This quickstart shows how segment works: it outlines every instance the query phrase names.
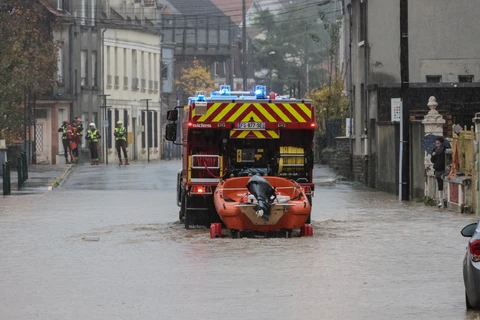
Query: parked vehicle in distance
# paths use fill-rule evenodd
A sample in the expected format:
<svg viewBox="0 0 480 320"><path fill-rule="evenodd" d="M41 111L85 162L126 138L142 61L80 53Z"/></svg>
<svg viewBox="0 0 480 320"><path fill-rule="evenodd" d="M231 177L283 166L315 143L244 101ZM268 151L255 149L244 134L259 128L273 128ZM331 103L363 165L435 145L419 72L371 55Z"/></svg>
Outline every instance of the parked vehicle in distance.
<svg viewBox="0 0 480 320"><path fill-rule="evenodd" d="M470 237L463 264L463 274L465 289L465 293L466 309L480 309L480 228L478 222L477 223L473 223L466 226L461 230L461 234L465 237Z"/></svg>

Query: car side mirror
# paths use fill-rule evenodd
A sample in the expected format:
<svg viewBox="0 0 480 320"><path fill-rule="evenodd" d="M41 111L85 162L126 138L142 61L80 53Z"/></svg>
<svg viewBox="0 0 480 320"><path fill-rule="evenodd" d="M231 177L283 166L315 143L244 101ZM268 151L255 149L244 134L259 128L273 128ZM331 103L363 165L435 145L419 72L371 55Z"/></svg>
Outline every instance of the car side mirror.
<svg viewBox="0 0 480 320"><path fill-rule="evenodd" d="M166 133L165 137L167 141L176 141L176 136L177 128L176 124L167 124L166 127Z"/></svg>
<svg viewBox="0 0 480 320"><path fill-rule="evenodd" d="M176 110L171 110L167 111L167 120L170 121L177 121L178 117L178 110L174 109Z"/></svg>
<svg viewBox="0 0 480 320"><path fill-rule="evenodd" d="M477 223L473 223L464 227L461 231L462 236L467 237L472 237L475 233L477 227Z"/></svg>

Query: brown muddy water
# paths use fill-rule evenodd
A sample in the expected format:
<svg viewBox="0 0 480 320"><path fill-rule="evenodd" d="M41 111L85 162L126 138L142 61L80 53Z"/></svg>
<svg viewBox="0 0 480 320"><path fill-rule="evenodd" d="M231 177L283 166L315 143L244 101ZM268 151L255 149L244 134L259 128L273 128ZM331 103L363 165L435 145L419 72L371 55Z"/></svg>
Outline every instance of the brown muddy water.
<svg viewBox="0 0 480 320"><path fill-rule="evenodd" d="M480 313L465 311L462 263L467 242L460 234L460 229L475 219L473 215L462 215L412 202L399 204L397 197L349 183L321 183L323 178L333 176L325 167L317 170L318 185L314 205L313 221L315 236L310 238L272 239L210 239L207 229L186 230L177 222L178 210L174 202L175 177L178 161L161 166L132 166L126 170L116 167L102 168L78 167L62 189L40 195L17 196L0 199L0 319L472 319L480 319Z"/></svg>

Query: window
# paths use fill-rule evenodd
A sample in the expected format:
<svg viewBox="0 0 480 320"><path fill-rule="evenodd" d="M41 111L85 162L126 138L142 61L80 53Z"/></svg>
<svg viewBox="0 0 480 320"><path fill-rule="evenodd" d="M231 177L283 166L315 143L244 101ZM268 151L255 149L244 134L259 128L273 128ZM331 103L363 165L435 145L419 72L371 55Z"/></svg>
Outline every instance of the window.
<svg viewBox="0 0 480 320"><path fill-rule="evenodd" d="M118 48L116 47L114 47L114 75L117 76L118 76L119 72L118 67Z"/></svg>
<svg viewBox="0 0 480 320"><path fill-rule="evenodd" d="M361 89L360 96L361 99L360 104L361 108L360 109L360 117L361 121L360 125L360 129L365 126L365 94L364 85L362 82L361 86L360 91ZM363 131L361 129L359 133L361 135Z"/></svg>
<svg viewBox="0 0 480 320"><path fill-rule="evenodd" d="M57 59L58 61L57 66L57 82L59 83L63 83L63 47L59 47L57 53Z"/></svg>
<svg viewBox="0 0 480 320"><path fill-rule="evenodd" d="M85 25L86 24L87 16L87 0L82 0L81 2L81 6L80 21L81 25Z"/></svg>
<svg viewBox="0 0 480 320"><path fill-rule="evenodd" d="M473 81L474 76L472 75L460 75L458 76L459 82L467 82L472 83Z"/></svg>
<svg viewBox="0 0 480 320"><path fill-rule="evenodd" d="M153 128L152 124L153 120L153 112L149 111L147 117L147 122L148 120L147 126L148 142L148 146L149 148L153 147L153 143L152 139L153 133Z"/></svg>
<svg viewBox="0 0 480 320"><path fill-rule="evenodd" d="M137 78L137 50L132 50L132 78Z"/></svg>
<svg viewBox="0 0 480 320"><path fill-rule="evenodd" d="M108 110L107 117L108 124L107 131L107 146L108 148L112 148L112 131L114 130L112 127L112 111L110 110Z"/></svg>
<svg viewBox="0 0 480 320"><path fill-rule="evenodd" d="M166 62L162 62L161 65L162 68L161 73L162 80L167 80L168 78L168 64Z"/></svg>
<svg viewBox="0 0 480 320"><path fill-rule="evenodd" d="M92 87L96 87L97 85L97 51L92 51L91 55L92 73L92 84L91 82Z"/></svg>
<svg viewBox="0 0 480 320"><path fill-rule="evenodd" d="M352 105L353 115L353 119L351 119L352 124L352 128L351 133L353 136L355 133L355 114L356 106L355 108L356 98L356 87L357 86L353 85L352 92Z"/></svg>
<svg viewBox="0 0 480 320"><path fill-rule="evenodd" d="M60 108L59 110L58 108L58 120L57 125L59 129L62 125L63 120L66 120L67 118L67 110L65 109ZM63 147L62 136L60 133L58 136L58 150L59 154L63 154L64 152Z"/></svg>
<svg viewBox="0 0 480 320"><path fill-rule="evenodd" d="M155 54L153 54L153 78L152 80L156 81L158 80L158 76L157 72L158 74L157 65L158 67L157 55Z"/></svg>
<svg viewBox="0 0 480 320"><path fill-rule="evenodd" d="M90 123L88 116L88 113L82 113L81 115L81 119L84 125L84 128L87 128L86 130L88 130L88 124ZM81 145L83 148L87 147L87 143L86 139L81 139ZM84 137L86 134L84 131ZM83 130L85 131L85 129Z"/></svg>
<svg viewBox="0 0 480 320"><path fill-rule="evenodd" d="M82 50L81 53L81 86L85 86L87 85L88 67L88 60L87 62L88 51L86 50Z"/></svg>
<svg viewBox="0 0 480 320"><path fill-rule="evenodd" d="M141 58L140 66L141 70L139 71L141 71L142 89L146 88L145 87L144 83L146 75L145 72L145 63L146 65L145 59L145 55L146 55L144 51L142 51L140 52Z"/></svg>
<svg viewBox="0 0 480 320"><path fill-rule="evenodd" d="M116 47L114 47L114 87L115 89L119 89L119 66L118 68L119 63L118 48Z"/></svg>
<svg viewBox="0 0 480 320"><path fill-rule="evenodd" d="M95 14L96 4L96 0L91 0L91 14L90 25L95 25L95 20L96 16Z"/></svg>
<svg viewBox="0 0 480 320"><path fill-rule="evenodd" d="M123 67L124 85L125 90L128 86L128 81L127 64L127 49L123 49Z"/></svg>
<svg viewBox="0 0 480 320"><path fill-rule="evenodd" d="M146 122L145 120L146 116L146 112L144 111L142 111L141 124L141 125L143 128L142 135L141 133L141 138L142 148L146 148Z"/></svg>
<svg viewBox="0 0 480 320"><path fill-rule="evenodd" d="M359 29L358 28L359 32L358 42L361 42L365 40L366 36L366 20L367 14L366 5L366 1L364 0L360 3L360 10Z"/></svg>
<svg viewBox="0 0 480 320"><path fill-rule="evenodd" d="M111 77L111 71L110 54L110 46L106 46L106 58L105 56L106 63L106 67L107 75L110 75Z"/></svg>
<svg viewBox="0 0 480 320"><path fill-rule="evenodd" d="M154 147L157 148L158 146L158 114L155 110L154 112Z"/></svg>
<svg viewBox="0 0 480 320"><path fill-rule="evenodd" d="M128 131L129 121L128 112L129 111L125 110L123 112L123 122L127 132L127 137L128 135Z"/></svg>
<svg viewBox="0 0 480 320"><path fill-rule="evenodd" d="M427 75L426 78L426 82L429 83L440 83L442 78L442 76L438 75Z"/></svg>
<svg viewBox="0 0 480 320"><path fill-rule="evenodd" d="M152 59L152 55L149 51L147 58L148 59L147 62L148 78L148 80L152 80L152 64L153 66Z"/></svg>
<svg viewBox="0 0 480 320"><path fill-rule="evenodd" d="M114 126L116 126L117 122L120 121L121 121L120 116L119 110L117 109L115 109L114 112ZM125 127L125 122L124 125Z"/></svg>

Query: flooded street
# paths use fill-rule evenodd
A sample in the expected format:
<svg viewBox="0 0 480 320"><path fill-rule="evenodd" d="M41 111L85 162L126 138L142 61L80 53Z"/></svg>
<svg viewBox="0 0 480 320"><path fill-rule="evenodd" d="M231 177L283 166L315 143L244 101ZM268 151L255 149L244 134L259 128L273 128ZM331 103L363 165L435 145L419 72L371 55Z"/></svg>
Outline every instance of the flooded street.
<svg viewBox="0 0 480 320"><path fill-rule="evenodd" d="M210 239L206 229L186 230L178 221L178 208L175 202L176 173L181 164L175 161L158 164L133 164L129 166L78 166L61 188L41 195L15 196L1 199L0 214L0 319L338 319L480 319L480 313L465 311L462 265L467 239L460 235L461 228L476 219L473 215L463 215L425 206L421 203L399 203L397 197L346 182L324 183L335 175L326 168L316 170L317 188L313 206L314 237L286 239Z"/></svg>

